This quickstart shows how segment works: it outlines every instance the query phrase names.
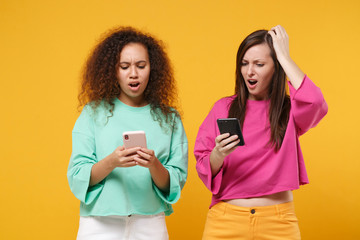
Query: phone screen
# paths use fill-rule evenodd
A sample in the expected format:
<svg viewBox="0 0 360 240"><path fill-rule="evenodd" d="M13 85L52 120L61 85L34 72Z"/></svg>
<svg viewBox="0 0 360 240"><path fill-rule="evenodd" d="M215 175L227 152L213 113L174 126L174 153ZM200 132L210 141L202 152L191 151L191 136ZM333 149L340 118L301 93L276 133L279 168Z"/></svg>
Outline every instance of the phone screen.
<svg viewBox="0 0 360 240"><path fill-rule="evenodd" d="M220 133L222 134L226 133L230 133L230 136L234 135L238 135L238 137L240 140L240 142L236 145L238 146L242 146L245 144L243 136L241 130L239 120L236 118L226 118L222 119L217 119L217 123L219 128Z"/></svg>

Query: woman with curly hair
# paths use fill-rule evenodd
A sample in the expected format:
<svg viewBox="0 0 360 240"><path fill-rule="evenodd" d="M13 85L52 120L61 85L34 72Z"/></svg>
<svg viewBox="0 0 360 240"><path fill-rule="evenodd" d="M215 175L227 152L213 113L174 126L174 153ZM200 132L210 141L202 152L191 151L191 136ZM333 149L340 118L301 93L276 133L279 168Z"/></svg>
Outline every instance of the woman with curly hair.
<svg viewBox="0 0 360 240"><path fill-rule="evenodd" d="M129 27L121 27L110 32L97 45L90 55L85 65L79 97L80 107L84 107L75 124L72 134L73 142L72 152L67 175L71 190L80 201L80 221L77 239L168 239L165 217L173 212L172 206L179 198L187 176L188 145L186 135L176 105L176 87L172 69L161 42L151 36ZM146 132L147 147L124 148L122 135L124 131L140 131Z"/></svg>

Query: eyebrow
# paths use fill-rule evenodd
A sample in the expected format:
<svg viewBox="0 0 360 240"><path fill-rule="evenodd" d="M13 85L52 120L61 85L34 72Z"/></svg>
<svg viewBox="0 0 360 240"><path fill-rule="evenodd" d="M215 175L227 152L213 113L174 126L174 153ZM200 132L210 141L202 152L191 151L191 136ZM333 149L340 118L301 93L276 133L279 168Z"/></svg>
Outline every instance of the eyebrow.
<svg viewBox="0 0 360 240"><path fill-rule="evenodd" d="M260 62L267 61L265 59L256 59L252 62ZM250 61L246 59L242 59L242 61L246 61L248 62Z"/></svg>
<svg viewBox="0 0 360 240"><path fill-rule="evenodd" d="M147 61L145 60L141 60L134 63L137 63L135 64L142 63L147 63ZM130 64L130 62L125 61L121 61L123 62L120 62L120 64Z"/></svg>

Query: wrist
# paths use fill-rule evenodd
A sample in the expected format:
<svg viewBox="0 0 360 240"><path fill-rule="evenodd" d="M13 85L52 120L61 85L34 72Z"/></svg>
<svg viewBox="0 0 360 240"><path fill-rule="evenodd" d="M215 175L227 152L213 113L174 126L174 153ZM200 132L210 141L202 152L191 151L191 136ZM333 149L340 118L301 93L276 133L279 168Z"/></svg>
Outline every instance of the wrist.
<svg viewBox="0 0 360 240"><path fill-rule="evenodd" d="M114 154L110 154L107 158L103 159L105 160L104 165L104 167L107 169L105 170L111 171L116 168L116 164L115 162L116 158L112 155Z"/></svg>
<svg viewBox="0 0 360 240"><path fill-rule="evenodd" d="M210 164L212 176L215 176L220 170L222 166L224 161L224 157L221 155L216 154L217 151L215 149L215 151L213 150L210 156Z"/></svg>
<svg viewBox="0 0 360 240"><path fill-rule="evenodd" d="M214 148L210 155L210 160L213 162L217 162L222 163L224 160L225 156L222 155L224 154L222 154L217 150L215 149L217 148Z"/></svg>
<svg viewBox="0 0 360 240"><path fill-rule="evenodd" d="M214 156L215 156L217 160L222 162L226 156L221 152L217 149L213 149L216 150L214 152Z"/></svg>
<svg viewBox="0 0 360 240"><path fill-rule="evenodd" d="M149 167L149 170L152 171L159 169L162 167L163 167L163 166L160 161L156 158L155 159L155 160L153 164Z"/></svg>
<svg viewBox="0 0 360 240"><path fill-rule="evenodd" d="M292 62L292 60L290 56L288 55L281 55L281 54L277 56L277 58L279 62L282 66L284 69L284 65L286 65Z"/></svg>

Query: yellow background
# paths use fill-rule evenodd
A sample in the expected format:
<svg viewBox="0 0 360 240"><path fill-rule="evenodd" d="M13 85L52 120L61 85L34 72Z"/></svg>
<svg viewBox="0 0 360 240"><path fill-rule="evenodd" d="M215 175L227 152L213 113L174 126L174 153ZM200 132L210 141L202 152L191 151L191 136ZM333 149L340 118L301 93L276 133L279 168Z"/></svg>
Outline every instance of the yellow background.
<svg viewBox="0 0 360 240"><path fill-rule="evenodd" d="M236 50L245 36L256 29L268 28L281 23L290 35L290 54L298 64L322 90L329 106L329 113L317 127L311 130L300 139L311 183L294 192L295 202L303 239L360 239L360 196L359 191L360 177L359 114L360 62L360 1L348 1L305 0L259 1L226 0L222 1L177 1L173 0L101 1L56 1L34 0L30 1L0 0L0 100L1 105L0 226L0 239L75 239L78 225L79 202L70 192L66 177L66 172L71 150L71 130L79 114L76 109L80 71L87 55L103 32L117 25L130 25L153 34L165 42L175 70L184 118L184 123L190 144L189 175L180 201L174 205L175 213L167 218L170 239L200 239L211 195L197 176L192 151L198 128L216 99L233 94Z"/></svg>

